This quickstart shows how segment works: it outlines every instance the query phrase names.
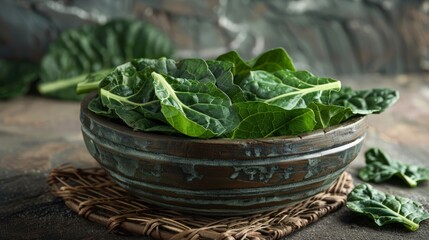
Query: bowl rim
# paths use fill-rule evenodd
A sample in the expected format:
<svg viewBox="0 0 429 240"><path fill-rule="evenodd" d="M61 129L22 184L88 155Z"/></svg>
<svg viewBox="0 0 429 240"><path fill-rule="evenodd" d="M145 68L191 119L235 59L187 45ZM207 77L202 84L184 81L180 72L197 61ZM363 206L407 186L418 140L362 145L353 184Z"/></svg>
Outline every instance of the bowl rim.
<svg viewBox="0 0 429 240"><path fill-rule="evenodd" d="M349 128L358 127L362 125L366 128L366 116L364 115L355 116L342 123L323 129L314 130L307 133L295 135L287 135L262 138L242 138L238 139L222 138L213 138L205 139L188 137L174 136L154 133L150 132L136 131L124 124L121 124L111 121L107 118L96 114L88 109L89 102L98 95L98 91L93 91L85 96L81 102L81 121L83 126L82 114L91 119L96 121L97 123L113 130L137 137L149 137L153 139L165 139L183 141L185 140L190 142L199 143L228 144L233 144L235 143L240 144L244 142L249 143L253 142L258 143L265 143L281 141L298 141L321 136L333 131Z"/></svg>

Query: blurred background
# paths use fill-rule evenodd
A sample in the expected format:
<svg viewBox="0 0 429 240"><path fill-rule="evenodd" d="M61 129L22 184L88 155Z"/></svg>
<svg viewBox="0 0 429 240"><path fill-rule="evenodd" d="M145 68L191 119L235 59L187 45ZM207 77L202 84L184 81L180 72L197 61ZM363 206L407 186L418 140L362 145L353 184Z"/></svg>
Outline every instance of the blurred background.
<svg viewBox="0 0 429 240"><path fill-rule="evenodd" d="M268 49L276 47L284 47L292 57L298 69L308 69L316 74L335 75L376 72L390 74L429 71L429 1L423 0L275 0L268 1L256 0L169 0L65 0L61 1L45 0L1 0L0 15L0 59L38 63L46 52L51 42L56 39L62 31L86 24L104 23L114 18L140 19L153 25L166 34L174 42L175 58L199 57L214 58L220 54L232 49L236 50L247 59Z"/></svg>

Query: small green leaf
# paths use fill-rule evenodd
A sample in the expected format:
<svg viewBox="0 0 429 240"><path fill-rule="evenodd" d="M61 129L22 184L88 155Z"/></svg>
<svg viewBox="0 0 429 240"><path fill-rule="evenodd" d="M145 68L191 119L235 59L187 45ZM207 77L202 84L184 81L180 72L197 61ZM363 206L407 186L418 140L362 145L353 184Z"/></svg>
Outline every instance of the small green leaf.
<svg viewBox="0 0 429 240"><path fill-rule="evenodd" d="M394 176L398 177L408 184L411 187L416 187L418 183L422 181L429 180L429 168L420 167L416 166L408 165L401 162L392 160L382 151L379 149L373 148L368 150L365 154L366 162L366 166L359 171L359 176L362 180L372 182L382 182L387 180Z"/></svg>
<svg viewBox="0 0 429 240"><path fill-rule="evenodd" d="M349 87L344 87L338 92L332 92L330 97L329 104L347 107L351 108L354 114L358 114L365 115L375 113L381 113L387 108L394 104L399 98L399 92L395 90L389 89L381 89L359 90L353 90Z"/></svg>
<svg viewBox="0 0 429 240"><path fill-rule="evenodd" d="M419 223L424 220L429 218L429 214L420 203L411 200L407 198L386 194L373 188L367 184L362 184L355 187L352 192L348 196L347 203L347 207L351 210L360 214L362 214L372 218L377 225L381 226L392 223L400 223L408 229L415 232L419 227Z"/></svg>

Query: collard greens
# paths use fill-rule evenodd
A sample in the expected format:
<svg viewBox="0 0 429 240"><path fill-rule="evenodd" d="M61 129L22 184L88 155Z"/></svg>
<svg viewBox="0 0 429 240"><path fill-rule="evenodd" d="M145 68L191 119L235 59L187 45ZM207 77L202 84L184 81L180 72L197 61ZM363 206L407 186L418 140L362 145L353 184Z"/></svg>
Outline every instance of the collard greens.
<svg viewBox="0 0 429 240"><path fill-rule="evenodd" d="M81 82L91 73L98 72L105 76L112 71L114 67L131 60L135 58L158 58L164 56L171 56L173 51L171 41L163 34L153 27L141 21L123 20L113 20L103 25L86 25L77 29L73 29L63 32L59 38L51 44L47 53L43 58L41 64L40 83L38 87L40 93L44 95L64 99L75 100L83 98L75 93L75 89L77 84Z"/></svg>
<svg viewBox="0 0 429 240"><path fill-rule="evenodd" d="M177 61L165 58L153 59L136 59L117 67L107 75L99 74L90 75L86 80L78 85L78 92L86 92L98 89L98 95L89 105L90 110L98 114L112 118L120 118L126 124L136 130L143 131L153 131L202 138L224 137L231 138L260 138L285 135L294 135L328 127L341 123L354 116L381 112L395 102L399 97L396 91L388 89L354 91L348 88L342 89L340 81L330 78L318 77L307 71L296 71L291 59L284 49L279 48L268 51L246 62L234 51L219 56L216 60L188 59Z"/></svg>
<svg viewBox="0 0 429 240"><path fill-rule="evenodd" d="M360 178L365 181L377 182L382 182L387 180L395 176L401 179L411 187L416 187L418 183L425 180L429 180L429 169L427 168L421 167L405 164L401 162L393 160L381 150L376 148L372 148L365 153L366 165L363 169L360 170L359 175Z"/></svg>
<svg viewBox="0 0 429 240"><path fill-rule="evenodd" d="M347 207L353 211L367 216L373 219L376 224L380 226L391 223L400 223L408 229L415 232L419 227L419 223L424 220L429 218L429 214L420 203L415 202L407 198L386 194L373 188L367 184L362 184L355 187L353 191L348 196L347 203Z"/></svg>

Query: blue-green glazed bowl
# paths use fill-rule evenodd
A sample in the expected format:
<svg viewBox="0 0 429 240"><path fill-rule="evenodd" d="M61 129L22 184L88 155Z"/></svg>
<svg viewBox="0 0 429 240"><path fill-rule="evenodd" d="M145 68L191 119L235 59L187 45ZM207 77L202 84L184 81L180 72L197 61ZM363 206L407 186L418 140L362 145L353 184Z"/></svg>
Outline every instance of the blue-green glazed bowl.
<svg viewBox="0 0 429 240"><path fill-rule="evenodd" d="M282 208L313 196L327 189L345 170L351 161L353 161L359 152L366 134L366 123L364 117L353 118L337 126L299 136L288 136L258 139L242 139L238 140L222 139L211 139L207 140L161 135L134 131L126 126L95 114L88 110L88 103L96 95L90 94L81 103L81 118L83 138L89 152L107 172L115 182L133 194L152 204L180 211L206 215L222 215L226 216L252 214Z"/></svg>

